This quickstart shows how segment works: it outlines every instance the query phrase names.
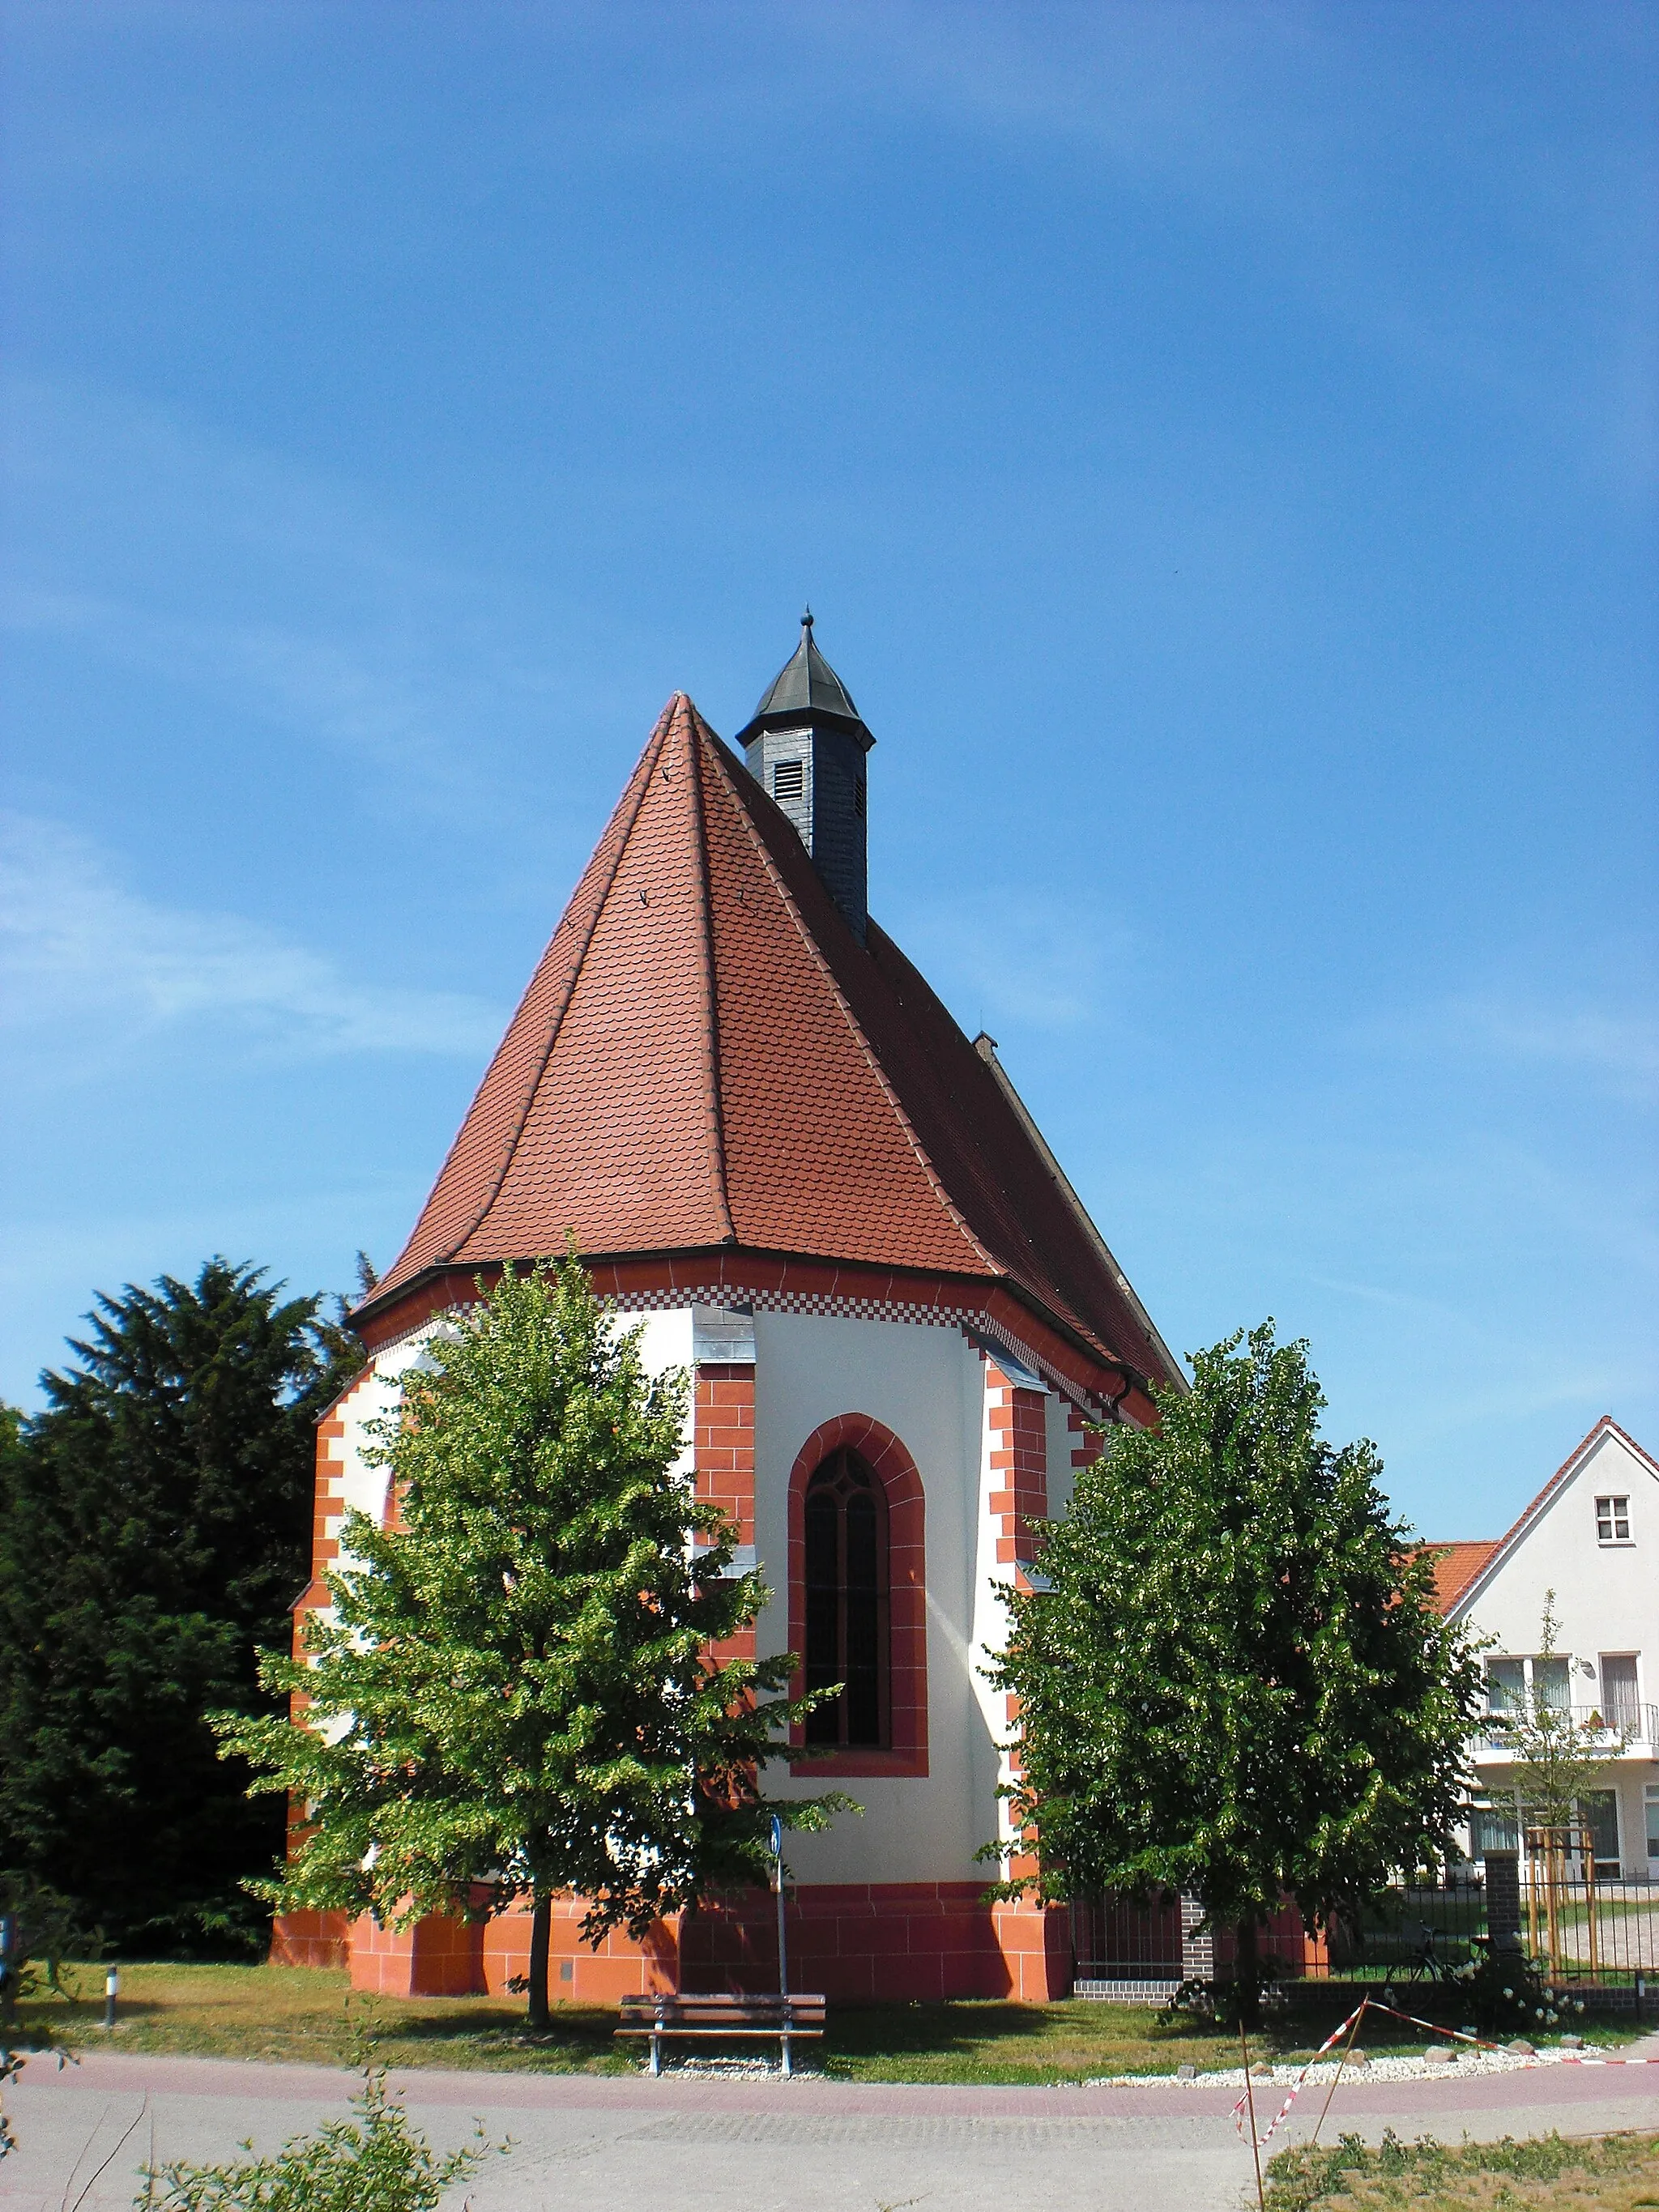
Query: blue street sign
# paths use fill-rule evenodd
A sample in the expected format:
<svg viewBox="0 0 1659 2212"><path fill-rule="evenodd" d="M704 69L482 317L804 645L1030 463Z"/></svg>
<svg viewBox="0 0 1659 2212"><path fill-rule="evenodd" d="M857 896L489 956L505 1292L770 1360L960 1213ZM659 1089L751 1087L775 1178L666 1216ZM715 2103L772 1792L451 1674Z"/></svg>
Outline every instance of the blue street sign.
<svg viewBox="0 0 1659 2212"><path fill-rule="evenodd" d="M780 1816L774 1814L770 1823L770 1852L775 1858L781 1858L783 1842L783 1825Z"/></svg>

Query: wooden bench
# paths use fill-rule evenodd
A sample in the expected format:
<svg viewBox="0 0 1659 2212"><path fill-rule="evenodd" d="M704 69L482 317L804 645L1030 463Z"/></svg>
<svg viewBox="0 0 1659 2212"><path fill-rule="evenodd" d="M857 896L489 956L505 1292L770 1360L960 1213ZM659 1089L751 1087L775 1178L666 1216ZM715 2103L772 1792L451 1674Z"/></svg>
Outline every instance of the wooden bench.
<svg viewBox="0 0 1659 2212"><path fill-rule="evenodd" d="M823 1995L735 1995L734 1994L626 1995L621 2000L621 2023L614 2033L619 2038L649 2038L651 2075L659 2076L661 2045L665 2039L778 2039L781 2046L781 2071L787 2077L792 2074L792 2044L797 2039L820 2039L824 2034L825 2000Z"/></svg>

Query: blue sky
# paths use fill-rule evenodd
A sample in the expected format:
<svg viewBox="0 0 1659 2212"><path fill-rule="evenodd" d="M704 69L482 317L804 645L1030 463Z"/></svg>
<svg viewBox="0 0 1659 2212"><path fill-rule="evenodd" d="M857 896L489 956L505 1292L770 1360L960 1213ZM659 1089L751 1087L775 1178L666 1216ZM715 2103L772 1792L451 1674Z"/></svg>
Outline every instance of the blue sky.
<svg viewBox="0 0 1659 2212"><path fill-rule="evenodd" d="M388 1264L658 708L678 686L729 736L793 644L801 600L872 726L872 903L971 1030L986 1025L1169 1340L1184 1351L1267 1313L1311 1340L1336 1435L1376 1437L1399 1506L1429 1534L1495 1534L1603 1410L1659 1446L1655 1212L1656 170L1659 18L1626 5L1036 6L120 5L4 6L5 753L0 875L4 1172L0 1392L26 1404L93 1292L227 1252L309 1287L346 1285L357 1246Z"/></svg>

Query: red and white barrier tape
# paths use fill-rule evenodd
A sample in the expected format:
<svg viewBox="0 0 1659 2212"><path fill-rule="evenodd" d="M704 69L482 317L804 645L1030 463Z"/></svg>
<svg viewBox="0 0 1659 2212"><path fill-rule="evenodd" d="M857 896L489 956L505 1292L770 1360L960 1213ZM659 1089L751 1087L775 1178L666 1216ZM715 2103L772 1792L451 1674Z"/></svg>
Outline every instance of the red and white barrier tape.
<svg viewBox="0 0 1659 2212"><path fill-rule="evenodd" d="M1257 2148L1263 2147L1289 2112L1314 2065L1328 2052L1367 2008L1421 2027L1445 2041L1465 2043L1480 2049L1498 2051L1503 2046L1487 2039L1448 2029L1372 1999L1366 1999L1338 2027L1304 2066L1277 2114L1257 2141ZM1659 2056L1626 2058L1588 2058L1577 2053L1562 2053L1559 2063L1613 2066L1659 2064ZM1244 2134L1244 2118L1249 2100L1248 2091L1233 2107L1234 2122L1241 2136Z"/></svg>
<svg viewBox="0 0 1659 2212"><path fill-rule="evenodd" d="M1470 2042L1483 2049L1502 2051L1503 2046L1478 2037L1470 2037L1443 2029L1372 2001L1370 2008L1427 2028L1446 2040ZM1638 2065L1659 2063L1659 2056L1636 2057L1589 2057L1577 2051L1561 2051L1557 2063L1587 2065Z"/></svg>
<svg viewBox="0 0 1659 2212"><path fill-rule="evenodd" d="M1334 2047L1350 2029L1365 2009L1370 2000L1366 2000L1344 2020L1305 2064L1279 2111L1263 2135L1257 2139L1258 2147L1263 2146L1290 2111L1301 2090L1312 2067ZM1251 2100L1249 2089L1235 2106L1231 2113L1241 2137L1244 2133L1244 2116Z"/></svg>

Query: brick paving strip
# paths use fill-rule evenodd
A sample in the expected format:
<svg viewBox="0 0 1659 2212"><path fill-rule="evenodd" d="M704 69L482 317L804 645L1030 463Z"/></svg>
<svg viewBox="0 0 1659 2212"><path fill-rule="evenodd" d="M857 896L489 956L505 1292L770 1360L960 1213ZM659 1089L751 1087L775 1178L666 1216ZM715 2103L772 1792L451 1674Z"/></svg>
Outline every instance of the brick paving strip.
<svg viewBox="0 0 1659 2212"><path fill-rule="evenodd" d="M670 2070L658 2081L635 2076L417 2068L392 2072L393 2086L416 2104L481 2112L542 2109L738 2114L860 2115L900 2120L921 2116L1013 2119L1167 2118L1174 2112L1231 2116L1237 2089L1224 2083L1116 2082L1106 2085L1018 2086L848 2082L802 2073L794 2079L732 2079ZM50 2059L33 2061L24 2080L28 2089L82 2089L112 2095L171 2094L242 2100L337 2100L350 2094L356 2077L343 2069L289 2063L88 2051L76 2065L59 2070ZM1572 2105L1608 2099L1659 2100L1659 2079L1607 2082L1604 2070L1638 2061L1659 2063L1659 2037L1615 2058L1577 2058L1498 2074L1377 2082L1351 2075L1339 2094L1345 2112L1524 2111L1530 2104Z"/></svg>
<svg viewBox="0 0 1659 2212"><path fill-rule="evenodd" d="M416 2121L446 2148L467 2137L474 2116L518 2142L512 2158L488 2167L470 2191L477 2212L555 2212L599 2203L617 2212L823 2212L914 2202L919 2212L1005 2212L1011 2191L1037 2191L1051 2212L1233 2212L1250 2174L1230 2117L1237 2089L1195 2083L1047 2087L725 2080L670 2075L662 2078L410 2069L392 2075ZM147 2118L88 2201L87 2212L129 2207L154 2114L158 2158L224 2159L250 2134L263 2150L343 2106L354 2077L331 2068L94 2051L64 2072L35 2061L10 2100L23 2148L0 2165L0 2207L37 2212L59 2205L71 2161L97 2139L80 2179L142 2110ZM1343 2084L1325 2130L1460 2137L1659 2127L1659 2073L1583 2064L1447 2080Z"/></svg>

